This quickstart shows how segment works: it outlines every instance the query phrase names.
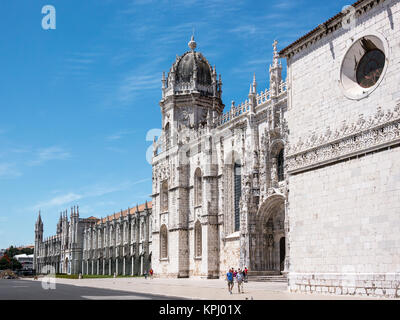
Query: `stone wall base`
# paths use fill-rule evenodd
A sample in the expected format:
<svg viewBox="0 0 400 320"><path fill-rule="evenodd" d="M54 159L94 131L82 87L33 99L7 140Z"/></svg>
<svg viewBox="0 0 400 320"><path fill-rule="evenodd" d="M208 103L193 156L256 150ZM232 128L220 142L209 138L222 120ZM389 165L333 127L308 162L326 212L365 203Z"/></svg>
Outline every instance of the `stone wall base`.
<svg viewBox="0 0 400 320"><path fill-rule="evenodd" d="M342 295L351 295L377 297L400 298L400 273L288 273L289 292L312 293Z"/></svg>

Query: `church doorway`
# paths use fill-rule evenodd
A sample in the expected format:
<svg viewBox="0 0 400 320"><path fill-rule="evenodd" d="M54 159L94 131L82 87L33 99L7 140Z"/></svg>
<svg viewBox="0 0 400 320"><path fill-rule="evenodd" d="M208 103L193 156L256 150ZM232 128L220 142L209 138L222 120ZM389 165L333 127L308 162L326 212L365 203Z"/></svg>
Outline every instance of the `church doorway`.
<svg viewBox="0 0 400 320"><path fill-rule="evenodd" d="M285 211L285 199L282 195L276 194L268 198L261 206L255 220L255 232L251 236L250 243L251 247L250 252L251 252L250 259L251 270L256 271L265 271L270 273L279 274L284 270L286 252L285 251L285 233L284 229Z"/></svg>

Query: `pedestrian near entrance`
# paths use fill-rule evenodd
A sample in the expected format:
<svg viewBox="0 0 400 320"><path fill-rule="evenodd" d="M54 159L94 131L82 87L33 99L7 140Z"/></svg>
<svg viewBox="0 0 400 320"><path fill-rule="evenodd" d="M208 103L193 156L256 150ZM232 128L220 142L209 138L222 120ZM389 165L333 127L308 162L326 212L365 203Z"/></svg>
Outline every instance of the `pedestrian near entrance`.
<svg viewBox="0 0 400 320"><path fill-rule="evenodd" d="M229 269L227 275L226 273L226 278L228 286L228 290L230 294L232 294L233 282L233 276L232 269Z"/></svg>
<svg viewBox="0 0 400 320"><path fill-rule="evenodd" d="M150 280L151 279L153 279L153 271L152 267L149 271Z"/></svg>
<svg viewBox="0 0 400 320"><path fill-rule="evenodd" d="M241 271L240 267L236 276L237 283L238 289L238 293L244 293L243 290L243 278L244 278L243 274L245 274Z"/></svg>
<svg viewBox="0 0 400 320"><path fill-rule="evenodd" d="M244 282L247 283L248 279L247 275L248 271L247 267L245 267L243 273L244 271Z"/></svg>

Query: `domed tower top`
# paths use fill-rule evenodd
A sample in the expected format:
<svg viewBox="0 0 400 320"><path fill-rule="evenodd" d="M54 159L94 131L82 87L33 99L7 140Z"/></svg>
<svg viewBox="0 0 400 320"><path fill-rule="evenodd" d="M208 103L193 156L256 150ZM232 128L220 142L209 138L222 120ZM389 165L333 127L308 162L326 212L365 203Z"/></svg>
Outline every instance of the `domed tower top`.
<svg viewBox="0 0 400 320"><path fill-rule="evenodd" d="M217 78L215 67L213 69L205 57L199 52L195 51L197 45L193 35L188 43L190 51L185 52L181 57L177 56L176 59L171 68L166 79L164 73L162 79L163 99L172 95L180 95L194 93L200 93L201 95L221 98L222 90L221 91L222 84L221 77Z"/></svg>

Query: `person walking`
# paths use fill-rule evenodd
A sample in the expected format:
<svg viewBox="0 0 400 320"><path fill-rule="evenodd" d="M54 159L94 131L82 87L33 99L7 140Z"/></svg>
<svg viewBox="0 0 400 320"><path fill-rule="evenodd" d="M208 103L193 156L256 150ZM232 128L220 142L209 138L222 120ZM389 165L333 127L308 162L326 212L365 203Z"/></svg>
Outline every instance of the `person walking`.
<svg viewBox="0 0 400 320"><path fill-rule="evenodd" d="M241 271L240 267L236 275L236 279L238 288L238 293L241 294L239 293L244 293L243 290L243 282L244 276L243 277L244 273Z"/></svg>
<svg viewBox="0 0 400 320"><path fill-rule="evenodd" d="M153 279L153 270L151 267L149 271L150 279Z"/></svg>
<svg viewBox="0 0 400 320"><path fill-rule="evenodd" d="M247 284L248 279L247 275L248 271L247 267L245 267L243 271L244 275L244 282L246 282Z"/></svg>
<svg viewBox="0 0 400 320"><path fill-rule="evenodd" d="M233 276L232 269L229 269L227 275L226 273L226 278L228 286L228 290L230 294L232 294L233 282Z"/></svg>

